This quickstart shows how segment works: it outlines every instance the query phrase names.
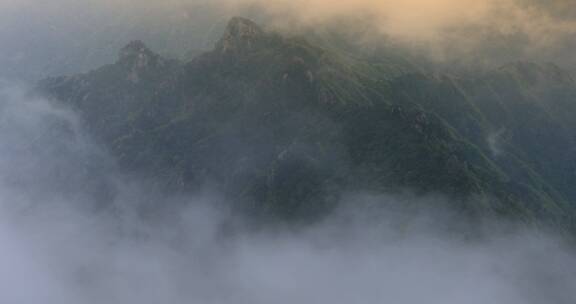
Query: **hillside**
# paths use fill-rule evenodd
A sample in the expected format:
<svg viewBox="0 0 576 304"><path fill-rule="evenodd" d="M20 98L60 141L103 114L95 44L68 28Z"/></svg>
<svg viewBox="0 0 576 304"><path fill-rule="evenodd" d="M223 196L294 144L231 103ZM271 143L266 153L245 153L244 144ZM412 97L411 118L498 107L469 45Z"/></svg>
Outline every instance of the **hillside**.
<svg viewBox="0 0 576 304"><path fill-rule="evenodd" d="M121 50L116 62L84 74L46 79L40 85L42 90L54 99L72 106L80 113L94 136L108 147L126 171L156 177L164 187L178 191L196 191L209 184L237 202L239 210L268 219L303 220L316 218L330 210L344 193L360 191L392 193L411 192L446 196L453 206L465 214L512 217L531 222L538 219L572 230L576 197L576 124L576 84L570 74L553 64L513 63L495 71L457 75L421 72L407 64L354 56L339 49L316 45L301 37L289 37L266 31L250 20L234 18L213 50L186 62L165 59L151 51L142 42L134 41Z"/></svg>

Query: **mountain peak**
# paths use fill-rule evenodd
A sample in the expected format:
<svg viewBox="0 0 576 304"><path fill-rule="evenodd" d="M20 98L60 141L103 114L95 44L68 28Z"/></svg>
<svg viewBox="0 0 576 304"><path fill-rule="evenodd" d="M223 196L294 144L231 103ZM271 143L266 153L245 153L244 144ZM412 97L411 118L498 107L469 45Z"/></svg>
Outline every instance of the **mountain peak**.
<svg viewBox="0 0 576 304"><path fill-rule="evenodd" d="M216 49L223 53L238 53L253 50L255 46L264 36L264 30L257 24L253 21L242 17L233 17L229 22L223 36L217 44Z"/></svg>
<svg viewBox="0 0 576 304"><path fill-rule="evenodd" d="M227 27L227 31L235 35L242 35L256 33L262 33L263 31L261 27L253 21L249 19L241 17L233 17L229 22Z"/></svg>
<svg viewBox="0 0 576 304"><path fill-rule="evenodd" d="M121 49L119 54L118 63L126 68L129 72L128 79L133 82L138 82L144 72L149 70L154 67L157 67L164 62L160 56L151 51L141 40L134 40Z"/></svg>
<svg viewBox="0 0 576 304"><path fill-rule="evenodd" d="M152 53L142 41L138 40L134 40L134 41L129 42L126 46L121 49L119 55L119 61L124 61L133 59L139 57L144 56L148 56L152 55Z"/></svg>

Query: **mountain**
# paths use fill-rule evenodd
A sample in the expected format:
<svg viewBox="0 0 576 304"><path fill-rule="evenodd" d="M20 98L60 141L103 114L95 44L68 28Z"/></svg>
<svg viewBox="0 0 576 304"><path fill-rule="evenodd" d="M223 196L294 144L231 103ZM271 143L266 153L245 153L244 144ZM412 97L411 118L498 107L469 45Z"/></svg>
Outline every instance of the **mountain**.
<svg viewBox="0 0 576 304"><path fill-rule="evenodd" d="M237 208L255 216L273 220L310 220L327 213L344 193L359 191L397 193L411 191L421 195L443 195L458 210L467 215L504 216L530 222L541 221L573 230L576 196L576 129L576 83L569 73L554 65L518 62L487 72L452 74L422 71L406 63L383 57L355 55L337 48L313 43L302 37L291 37L267 31L248 19L233 18L213 50L186 62L164 59L139 41L132 42L122 49L116 62L81 75L48 78L39 85L45 94L76 109L93 135L107 147L126 171L154 177L165 187L177 191L195 191L209 184L237 202Z"/></svg>

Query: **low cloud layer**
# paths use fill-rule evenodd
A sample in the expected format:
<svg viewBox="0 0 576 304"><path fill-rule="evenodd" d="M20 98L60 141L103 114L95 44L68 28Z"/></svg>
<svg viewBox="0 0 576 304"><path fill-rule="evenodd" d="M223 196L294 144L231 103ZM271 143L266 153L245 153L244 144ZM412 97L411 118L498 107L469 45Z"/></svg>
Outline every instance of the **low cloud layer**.
<svg viewBox="0 0 576 304"><path fill-rule="evenodd" d="M117 171L112 160L83 131L82 124L71 110L56 106L19 88L4 85L0 92L0 186L0 302L29 304L106 303L130 304L231 303L369 303L380 302L407 303L492 303L496 304L553 303L574 303L576 282L574 255L561 241L541 233L488 227L490 237L470 237L452 227L448 233L442 223L456 218L438 209L409 211L400 207L406 200L423 200L424 205L434 203L435 198L392 197L384 195L352 194L345 198L341 209L321 223L296 230L255 231L247 229L220 201L218 195L210 193L176 197L153 190L142 181L124 176ZM162 207L166 212L149 214L148 204Z"/></svg>

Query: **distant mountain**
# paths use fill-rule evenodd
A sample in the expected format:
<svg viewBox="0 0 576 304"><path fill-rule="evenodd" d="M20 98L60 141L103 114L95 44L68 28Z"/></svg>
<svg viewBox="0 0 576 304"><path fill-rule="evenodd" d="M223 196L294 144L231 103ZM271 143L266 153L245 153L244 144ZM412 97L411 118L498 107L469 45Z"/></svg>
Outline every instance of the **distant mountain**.
<svg viewBox="0 0 576 304"><path fill-rule="evenodd" d="M47 79L41 82L41 89L55 99L70 105L79 111L94 136L108 147L126 170L156 177L167 187L181 191L193 191L210 183L238 202L238 208L255 215L271 219L306 220L325 214L343 193L350 191L372 191L398 193L409 190L421 194L443 194L462 212L469 215L508 216L532 222L537 218L571 230L576 212L576 83L569 73L552 64L514 63L493 71L456 75L420 71L406 62L386 58L366 57L314 44L301 37L288 37L266 31L250 20L234 17L214 49L186 62L165 59L151 51L140 41L132 42L122 49L116 62L85 74Z"/></svg>

